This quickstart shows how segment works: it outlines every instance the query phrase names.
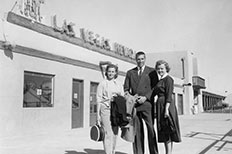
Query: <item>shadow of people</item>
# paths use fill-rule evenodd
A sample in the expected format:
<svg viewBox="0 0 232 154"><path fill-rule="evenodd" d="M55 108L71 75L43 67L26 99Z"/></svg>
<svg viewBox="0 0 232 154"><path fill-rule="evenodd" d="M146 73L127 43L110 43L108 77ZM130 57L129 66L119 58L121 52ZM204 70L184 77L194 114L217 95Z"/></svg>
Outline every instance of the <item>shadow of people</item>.
<svg viewBox="0 0 232 154"><path fill-rule="evenodd" d="M105 154L104 150L94 149L84 149L85 152L79 152L72 150L67 150L66 149L65 154ZM115 154L126 154L128 153L119 152L117 150Z"/></svg>
<svg viewBox="0 0 232 154"><path fill-rule="evenodd" d="M85 152L86 150L87 154L105 154L104 150L90 149L84 149ZM128 153L124 153L122 152L116 151L115 154L126 154Z"/></svg>
<svg viewBox="0 0 232 154"><path fill-rule="evenodd" d="M94 149L84 149L85 152L86 150L87 154L105 154L104 150Z"/></svg>
<svg viewBox="0 0 232 154"><path fill-rule="evenodd" d="M79 152L72 150L67 150L66 149L65 154L104 154L104 150L94 149L84 149L85 152Z"/></svg>
<svg viewBox="0 0 232 154"><path fill-rule="evenodd" d="M66 149L65 154L88 154L84 152L79 152L72 150L67 150Z"/></svg>
<svg viewBox="0 0 232 154"><path fill-rule="evenodd" d="M128 153L121 152L117 152L116 150L115 154L126 154Z"/></svg>

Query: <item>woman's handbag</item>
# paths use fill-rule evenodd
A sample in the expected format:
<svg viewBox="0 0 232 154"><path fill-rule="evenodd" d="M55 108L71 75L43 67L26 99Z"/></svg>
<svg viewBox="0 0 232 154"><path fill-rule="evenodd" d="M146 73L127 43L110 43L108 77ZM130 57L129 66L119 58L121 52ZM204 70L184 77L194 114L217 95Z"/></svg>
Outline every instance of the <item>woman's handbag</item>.
<svg viewBox="0 0 232 154"><path fill-rule="evenodd" d="M90 132L90 138L95 141L100 142L98 141L103 141L105 134L103 127L102 127L97 124L95 124L95 125L91 127Z"/></svg>

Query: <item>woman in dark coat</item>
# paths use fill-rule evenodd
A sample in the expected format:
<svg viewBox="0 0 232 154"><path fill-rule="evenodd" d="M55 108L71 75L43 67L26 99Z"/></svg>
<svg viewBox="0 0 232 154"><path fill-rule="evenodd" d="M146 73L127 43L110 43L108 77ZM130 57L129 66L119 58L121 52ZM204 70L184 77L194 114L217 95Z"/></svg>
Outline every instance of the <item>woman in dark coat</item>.
<svg viewBox="0 0 232 154"><path fill-rule="evenodd" d="M160 77L159 81L150 94L148 94L147 98L154 98L155 95L159 96L158 97L156 104L157 129L158 135L158 142L160 142L164 143L166 154L171 154L172 152L173 142L181 142L181 141L178 116L175 104L172 98L173 91L174 87L174 81L171 76L167 75L170 70L170 68L167 62L163 60L160 60L156 62L156 64L155 68Z"/></svg>

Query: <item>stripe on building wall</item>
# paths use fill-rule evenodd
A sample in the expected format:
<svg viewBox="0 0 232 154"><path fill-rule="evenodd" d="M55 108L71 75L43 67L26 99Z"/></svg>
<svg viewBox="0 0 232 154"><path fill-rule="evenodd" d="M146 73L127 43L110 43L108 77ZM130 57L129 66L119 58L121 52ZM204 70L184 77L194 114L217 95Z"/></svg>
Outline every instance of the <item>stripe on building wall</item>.
<svg viewBox="0 0 232 154"><path fill-rule="evenodd" d="M1 48L4 52L8 52L17 53L29 56L45 59L54 61L63 63L68 64L85 68L90 69L97 70L95 71L100 71L100 69L99 65L94 64L78 60L66 57L53 54L43 51L26 47L21 46L17 45L16 45L15 49L12 50L14 51L6 50L5 51L4 46L3 48L4 42L2 41L0 41L0 50ZM119 71L119 75L126 76L126 73L122 71Z"/></svg>
<svg viewBox="0 0 232 154"><path fill-rule="evenodd" d="M54 29L53 28L42 24L37 22L31 22L32 20L16 14L12 12L8 12L7 21L13 24L15 24L26 28L37 32L54 38L70 43L76 45L90 50L96 52L109 56L125 61L134 64L136 64L136 62L132 59L128 57L122 56L119 55L114 53L114 51L110 50L111 51L103 49L100 48L85 42L85 41L80 38L76 37L70 37L64 34L62 34L59 32L54 31Z"/></svg>
<svg viewBox="0 0 232 154"><path fill-rule="evenodd" d="M183 85L178 84L174 84L174 87L183 88Z"/></svg>
<svg viewBox="0 0 232 154"><path fill-rule="evenodd" d="M21 54L35 57L45 59L59 62L72 65L81 67L95 70L100 71L100 70L99 66L94 64L78 60L70 58L63 56L61 56L53 54L39 50L30 48L17 45L13 51L5 50L3 46L4 42L2 41L0 41L0 49L1 49L6 52L12 52ZM119 70L119 75L126 76L126 72L120 71ZM179 88L183 88L183 86L179 84L174 84L174 86Z"/></svg>

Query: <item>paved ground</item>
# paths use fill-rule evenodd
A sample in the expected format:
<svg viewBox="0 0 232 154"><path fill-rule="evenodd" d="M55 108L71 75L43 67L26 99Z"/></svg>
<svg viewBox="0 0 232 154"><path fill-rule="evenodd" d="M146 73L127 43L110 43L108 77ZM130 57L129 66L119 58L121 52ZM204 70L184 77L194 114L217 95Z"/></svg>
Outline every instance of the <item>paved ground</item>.
<svg viewBox="0 0 232 154"><path fill-rule="evenodd" d="M174 144L173 154L232 154L232 114L212 113L202 113L197 115L189 115L179 116L180 120L182 137L183 142ZM89 129L79 129L77 130L48 134L43 134L31 136L11 138L5 139L0 139L0 154L104 154L103 149L102 143L95 142L90 140L89 135ZM132 154L132 148L131 144L123 140L119 137L117 146L117 150L116 154ZM164 154L164 149L163 144L159 144L159 150L160 154ZM149 153L146 147L146 154L150 154Z"/></svg>

